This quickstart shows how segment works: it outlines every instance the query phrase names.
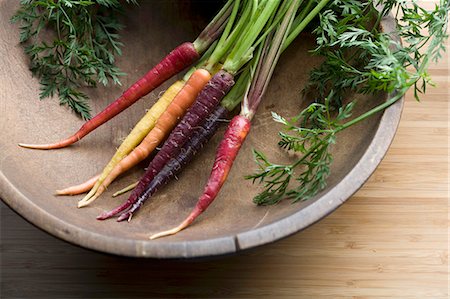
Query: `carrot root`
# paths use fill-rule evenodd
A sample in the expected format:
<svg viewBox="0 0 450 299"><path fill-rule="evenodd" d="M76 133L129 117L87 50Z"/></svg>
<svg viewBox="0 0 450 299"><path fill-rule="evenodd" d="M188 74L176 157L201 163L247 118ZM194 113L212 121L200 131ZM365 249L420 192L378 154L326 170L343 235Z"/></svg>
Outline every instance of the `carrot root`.
<svg viewBox="0 0 450 299"><path fill-rule="evenodd" d="M116 192L112 195L112 197L116 197L125 193L133 189L137 186L139 182L134 182L136 183L131 184L120 190Z"/></svg>
<svg viewBox="0 0 450 299"><path fill-rule="evenodd" d="M198 209L194 209L194 211L179 225L178 226L171 229L154 234L149 237L152 240L163 237L171 235L173 235L188 227L195 219L197 217L202 213L202 211Z"/></svg>
<svg viewBox="0 0 450 299"><path fill-rule="evenodd" d="M58 190L56 190L55 194L58 195L77 195L88 191L93 187L100 176L101 175L96 175L87 181L81 184L69 187L64 189Z"/></svg>
<svg viewBox="0 0 450 299"><path fill-rule="evenodd" d="M19 143L18 146L25 148L31 149L46 150L57 149L66 147L80 140L83 136L81 136L77 131L77 133L66 139L59 142L48 144L33 144Z"/></svg>

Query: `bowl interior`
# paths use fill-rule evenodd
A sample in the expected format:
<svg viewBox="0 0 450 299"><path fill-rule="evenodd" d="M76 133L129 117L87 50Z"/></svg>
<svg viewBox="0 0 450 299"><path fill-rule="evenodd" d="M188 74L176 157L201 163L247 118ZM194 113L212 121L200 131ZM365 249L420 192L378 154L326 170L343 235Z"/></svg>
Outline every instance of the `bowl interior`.
<svg viewBox="0 0 450 299"><path fill-rule="evenodd" d="M131 222L98 221L94 218L100 213L116 206L126 200L127 194L113 199L112 193L137 180L142 174L146 161L115 181L104 195L88 208L76 209L76 203L82 196L59 197L53 196L54 190L82 182L101 171L129 131L144 113L175 78L148 95L142 100L71 147L52 151L38 151L19 148L18 142L40 143L52 142L69 135L79 128L83 122L65 108L57 105L57 98L38 101L39 85L28 69L28 61L18 43L18 28L7 21L17 7L17 2L6 1L0 4L1 51L2 63L1 81L0 126L3 132L0 136L0 170L4 180L2 187L4 200L34 224L66 240L94 249L130 256L195 256L236 251L234 239L237 234L255 230L277 222L302 210L320 200L350 172L366 151L379 125L381 114L341 133L333 149L334 161L328 187L312 200L294 204L286 201L274 206L254 206L252 199L261 189L242 177L255 169L251 148L263 150L272 161L285 162L292 158L277 147L277 133L282 127L271 120L271 110L288 117L296 115L304 104L300 92L305 84L309 71L321 61L307 52L314 47L312 37L303 35L283 54L264 99L254 120L251 133L243 146L227 181L214 204L188 229L175 236L149 241L148 234L174 226L188 214L202 191L213 161L216 147L222 136L226 122L204 149L180 175L152 198L133 218ZM185 13L183 4L176 1L144 1L123 19L127 27L122 34L124 45L123 54L118 60L118 65L128 75L121 79L124 87L130 85L169 51L183 41L193 40L205 23L205 16ZM123 87L116 86L100 87L96 89L87 89L95 113L121 94ZM355 114L384 100L384 96L348 96L359 100Z"/></svg>

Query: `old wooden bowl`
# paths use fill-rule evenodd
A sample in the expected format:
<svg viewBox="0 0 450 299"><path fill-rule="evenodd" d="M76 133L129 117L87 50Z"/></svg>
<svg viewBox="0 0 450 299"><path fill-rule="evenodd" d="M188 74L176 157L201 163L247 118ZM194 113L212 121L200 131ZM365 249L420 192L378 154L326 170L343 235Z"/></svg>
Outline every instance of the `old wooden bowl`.
<svg viewBox="0 0 450 299"><path fill-rule="evenodd" d="M313 40L306 35L300 37L283 56L253 124L252 132L243 146L228 180L214 204L188 229L175 236L149 241L150 234L173 226L183 219L194 205L210 172L215 150L223 132L223 127L204 150L176 180L165 187L135 215L130 223L111 220L101 222L94 219L98 214L114 207L126 199L126 195L112 199L111 194L139 178L143 171L144 163L113 183L106 194L89 207L77 210L76 205L81 196L57 197L52 194L57 189L81 182L100 171L131 128L168 85L164 85L75 145L68 148L51 151L40 151L24 149L17 146L19 142L42 143L55 141L77 130L83 122L63 107L57 106L57 99L38 100L39 85L28 69L28 62L18 42L18 27L10 24L8 20L18 6L16 1L1 1L0 12L0 196L8 205L33 224L55 236L90 249L126 256L170 258L175 257L198 257L231 253L268 243L300 231L333 211L360 188L377 166L387 150L395 132L403 106L399 103L376 116L340 134L333 150L335 159L327 188L311 200L294 204L286 201L275 206L259 207L252 204L252 197L261 189L242 177L255 169L251 148L264 150L272 160L281 162L289 159L284 152L277 148L277 133L281 128L271 120L270 112L275 111L286 116L294 116L304 104L299 94L307 79L308 71L321 61L307 53L313 46ZM124 87L129 85L159 60L164 54L181 42L193 40L205 21L200 15L193 18L177 1L146 1L133 10L133 17L125 18L126 28L122 36L126 46L118 64L128 75L122 79ZM98 111L121 93L122 87L112 86L87 91L93 100L94 111ZM386 95L367 97L357 96L358 104L354 115L384 100ZM385 21L384 26L393 25Z"/></svg>

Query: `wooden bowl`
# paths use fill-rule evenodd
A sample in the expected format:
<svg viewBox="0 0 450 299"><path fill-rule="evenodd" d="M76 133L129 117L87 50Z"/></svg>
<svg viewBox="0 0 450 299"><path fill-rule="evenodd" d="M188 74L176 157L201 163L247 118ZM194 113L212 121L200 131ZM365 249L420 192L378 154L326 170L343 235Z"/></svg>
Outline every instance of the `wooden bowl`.
<svg viewBox="0 0 450 299"><path fill-rule="evenodd" d="M143 172L145 162L114 182L106 193L89 207L77 210L76 203L82 196L58 197L53 195L56 189L79 183L101 171L123 139L145 111L174 79L167 83L75 145L60 150L44 151L24 149L17 146L18 142L39 143L53 142L69 135L79 128L83 122L64 107L58 106L57 98L38 101L39 85L28 69L28 61L18 42L18 26L10 24L8 20L17 8L17 1L3 1L0 5L0 55L2 59L0 77L1 94L0 115L1 134L0 139L0 197L14 210L36 226L64 240L88 248L109 253L134 257L185 258L227 254L272 242L304 229L333 211L362 186L380 162L393 139L402 109L401 101L383 112L339 134L337 142L333 149L335 159L327 188L313 199L295 204L285 201L275 206L254 206L252 198L261 188L242 178L256 168L251 153L252 148L264 150L272 161L286 162L290 158L277 147L277 132L282 128L271 120L270 112L275 111L285 116L294 116L304 105L300 93L312 68L320 63L320 58L310 56L307 51L314 47L313 38L303 35L283 54L266 95L254 120L252 130L241 151L227 181L215 202L192 226L177 235L152 241L148 240L149 234L177 225L190 211L202 190L210 171L216 147L223 134L223 127L212 140L179 177L164 188L135 215L130 223L112 220L98 221L94 218L100 213L116 206L125 200L127 195L116 198L110 197L113 192L137 180ZM183 41L193 40L205 22L200 16L193 18L174 1L145 1L124 19L126 28L122 34L125 47L117 65L128 74L122 80L123 86L128 86L155 64L163 55ZM88 90L95 111L99 111L120 94L123 88L112 86ZM369 96L348 96L359 100L354 116L385 100L387 95ZM392 30L392 20L385 20L383 25Z"/></svg>

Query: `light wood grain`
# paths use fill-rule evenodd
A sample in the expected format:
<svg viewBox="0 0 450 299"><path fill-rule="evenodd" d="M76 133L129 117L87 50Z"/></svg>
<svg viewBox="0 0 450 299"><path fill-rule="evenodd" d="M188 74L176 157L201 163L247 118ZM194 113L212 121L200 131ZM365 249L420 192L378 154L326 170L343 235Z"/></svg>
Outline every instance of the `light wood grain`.
<svg viewBox="0 0 450 299"><path fill-rule="evenodd" d="M270 298L448 298L448 104L449 90L448 57L438 65L432 66L430 73L439 86L429 90L421 103L416 103L409 94L406 101L401 123L395 139L385 159L363 188L340 208L323 220L302 232L281 241L234 256L198 261L168 261L129 259L96 253L67 244L40 231L26 222L2 204L1 209L1 298L106 298L201 297L252 298L258 296Z"/></svg>

